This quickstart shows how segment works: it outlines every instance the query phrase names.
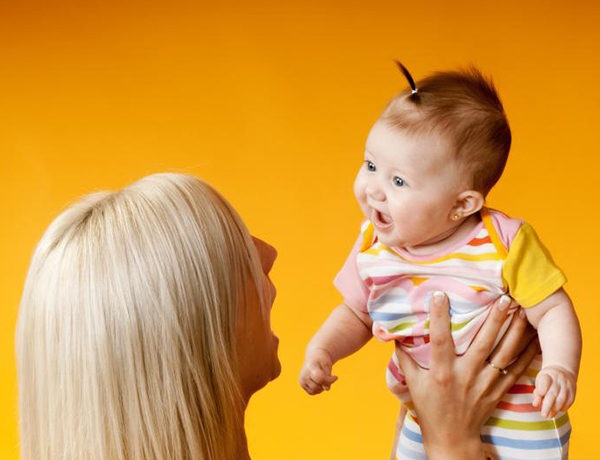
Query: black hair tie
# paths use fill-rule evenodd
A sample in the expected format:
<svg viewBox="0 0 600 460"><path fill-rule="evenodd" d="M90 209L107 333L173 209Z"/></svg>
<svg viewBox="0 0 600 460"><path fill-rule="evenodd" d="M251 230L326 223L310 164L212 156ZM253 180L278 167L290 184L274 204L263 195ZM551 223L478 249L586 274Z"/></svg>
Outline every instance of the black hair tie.
<svg viewBox="0 0 600 460"><path fill-rule="evenodd" d="M413 92L409 95L409 99L414 102L417 103L421 100L418 93L418 89L412 77L409 72L403 64L400 61L396 60L393 62L395 62L405 77L408 81Z"/></svg>

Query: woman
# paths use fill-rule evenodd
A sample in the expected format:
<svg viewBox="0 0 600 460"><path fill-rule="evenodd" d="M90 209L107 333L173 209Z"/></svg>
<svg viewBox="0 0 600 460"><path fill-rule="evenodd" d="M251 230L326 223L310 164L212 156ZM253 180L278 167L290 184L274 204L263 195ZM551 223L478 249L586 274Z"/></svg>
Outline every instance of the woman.
<svg viewBox="0 0 600 460"><path fill-rule="evenodd" d="M198 179L185 175L160 174L147 177L118 192L89 195L61 214L46 231L33 256L21 304L17 335L21 445L23 459L106 460L248 458L243 428L243 411L250 396L280 373L276 340L269 327L269 310L276 292L266 276L275 257L274 249L259 240L253 241L238 215L218 193Z"/></svg>
<svg viewBox="0 0 600 460"><path fill-rule="evenodd" d="M23 460L147 460L151 459L192 460L249 459L243 423L245 408L251 396L280 374L276 339L271 330L269 317L276 291L268 276L277 252L267 244L251 237L239 217L223 197L197 178L178 174L159 174L147 177L116 193L103 192L86 196L55 219L38 244L30 266L20 308L17 335L21 447ZM473 379L487 378L489 388L499 387L482 372L483 363L474 362ZM480 407L462 408L463 420L477 419ZM409 379L426 381L432 374L408 372ZM514 347L502 351L509 358L515 354ZM418 410L427 404L414 397ZM496 334L490 329L489 350ZM436 439L431 439L431 446L444 445ZM465 436L463 441L472 443L472 437Z"/></svg>

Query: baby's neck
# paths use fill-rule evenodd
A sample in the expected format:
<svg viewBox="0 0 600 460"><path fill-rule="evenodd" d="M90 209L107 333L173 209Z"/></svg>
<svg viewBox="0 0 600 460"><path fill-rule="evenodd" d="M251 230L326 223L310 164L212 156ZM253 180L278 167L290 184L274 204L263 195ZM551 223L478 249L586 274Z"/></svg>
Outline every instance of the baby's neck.
<svg viewBox="0 0 600 460"><path fill-rule="evenodd" d="M424 243L416 246L402 248L413 255L426 255L434 253L449 247L465 238L479 223L481 220L479 213L475 213L447 231Z"/></svg>

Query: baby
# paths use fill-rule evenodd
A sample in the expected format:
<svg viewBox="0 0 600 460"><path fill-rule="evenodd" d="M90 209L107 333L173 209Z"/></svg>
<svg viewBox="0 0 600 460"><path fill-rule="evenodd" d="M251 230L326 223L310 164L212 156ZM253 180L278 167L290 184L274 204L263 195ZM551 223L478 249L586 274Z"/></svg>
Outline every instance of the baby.
<svg viewBox="0 0 600 460"><path fill-rule="evenodd" d="M449 296L452 333L457 354L464 353L487 317L493 302L507 293L524 308L529 322L538 330L542 353L504 398L481 432L486 451L493 459L567 459L570 426L566 409L573 404L581 352L581 332L571 301L562 287L567 280L529 224L484 206L484 199L503 173L510 147L511 131L495 86L475 69L437 73L415 84L402 64L398 64L412 86L390 101L368 135L363 163L355 180L354 193L366 219L353 249L334 282L345 301L334 310L308 345L299 383L312 395L327 390L337 378L331 374L333 363L359 350L373 335L384 341L393 341L425 368L430 364L429 302L436 291L445 291ZM406 383L394 354L387 368L387 385L408 407L397 454L402 460L426 458Z"/></svg>

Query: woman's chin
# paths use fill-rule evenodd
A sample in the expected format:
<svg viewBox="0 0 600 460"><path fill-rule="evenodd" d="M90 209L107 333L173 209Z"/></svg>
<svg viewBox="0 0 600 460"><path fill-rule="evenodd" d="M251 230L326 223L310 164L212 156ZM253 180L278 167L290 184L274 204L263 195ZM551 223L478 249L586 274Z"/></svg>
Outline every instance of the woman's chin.
<svg viewBox="0 0 600 460"><path fill-rule="evenodd" d="M282 368L281 363L278 357L276 356L275 362L274 364L273 375L271 381L272 381L276 379L280 376Z"/></svg>
<svg viewBox="0 0 600 460"><path fill-rule="evenodd" d="M273 374L271 380L271 381L274 380L280 376L282 367L279 359L278 352L279 342L279 338L273 333L274 346L273 351L274 354L273 359Z"/></svg>

